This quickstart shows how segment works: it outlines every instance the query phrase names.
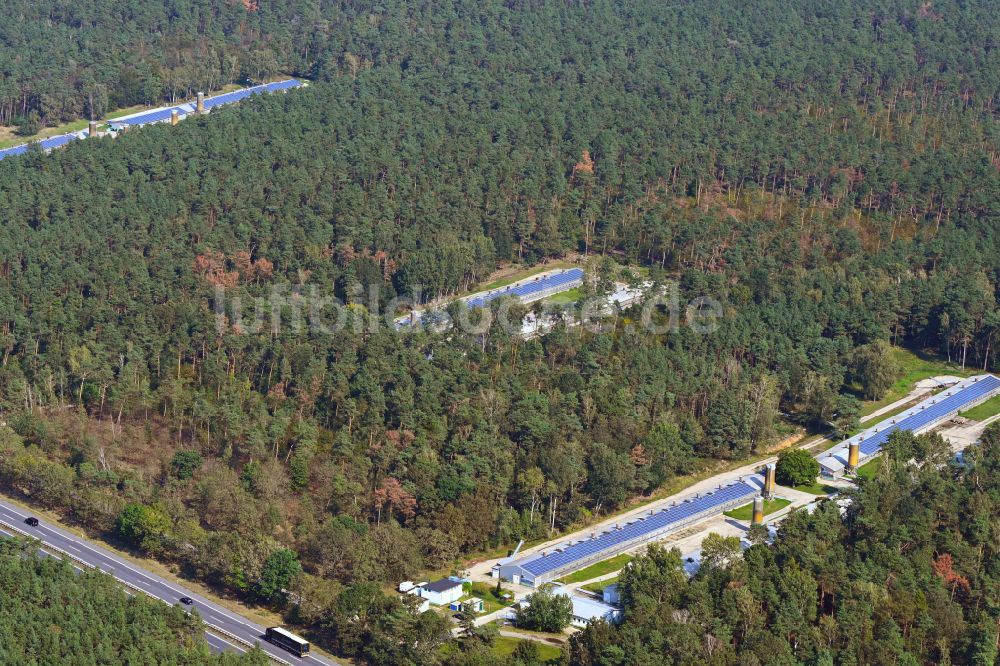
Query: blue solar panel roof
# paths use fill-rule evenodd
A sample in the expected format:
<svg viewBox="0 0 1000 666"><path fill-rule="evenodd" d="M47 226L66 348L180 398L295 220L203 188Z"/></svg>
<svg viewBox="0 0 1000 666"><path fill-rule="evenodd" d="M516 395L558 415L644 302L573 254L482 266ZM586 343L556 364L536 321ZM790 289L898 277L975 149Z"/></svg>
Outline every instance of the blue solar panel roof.
<svg viewBox="0 0 1000 666"><path fill-rule="evenodd" d="M81 135L86 133L70 133L45 139L40 142L41 147L45 150L49 150L66 145L72 141L81 138Z"/></svg>
<svg viewBox="0 0 1000 666"><path fill-rule="evenodd" d="M239 101L255 94L285 90L301 86L301 82L295 79L265 84L242 89L205 99L205 109L211 109L218 106Z"/></svg>
<svg viewBox="0 0 1000 666"><path fill-rule="evenodd" d="M291 79L282 81L255 86L211 97L205 99L204 103L206 110L239 101L252 95L291 89L302 86L302 82L296 79ZM129 126L140 126L152 123L169 121L172 111L176 110L181 118L196 111L196 105L190 101L174 106L155 109L112 121L112 125L120 127Z"/></svg>
<svg viewBox="0 0 1000 666"><path fill-rule="evenodd" d="M965 405L1000 387L1000 379L990 374L959 390L946 391L949 395L940 395L921 403L911 415L885 426L879 425L879 431L864 437L861 441L860 452L866 456L878 452L893 431L900 430L918 430L960 409Z"/></svg>
<svg viewBox="0 0 1000 666"><path fill-rule="evenodd" d="M629 541L646 536L687 520L702 513L727 504L749 498L758 493L759 489L743 482L737 482L701 496L690 498L648 516L603 533L593 538L574 543L560 550L529 561L521 565L523 569L537 576L556 570L574 562L613 548Z"/></svg>
<svg viewBox="0 0 1000 666"><path fill-rule="evenodd" d="M86 137L87 131L81 132L74 132L47 138L36 142L39 147L43 150L48 151L65 145L76 139ZM31 144L24 144L5 149L0 151L0 160L9 156L23 154L27 152Z"/></svg>
<svg viewBox="0 0 1000 666"><path fill-rule="evenodd" d="M465 301L467 307L471 309L484 306L490 302L505 296L515 296L522 299L531 297L555 288L567 286L583 280L584 272L581 268L573 268L562 272L537 278L533 281L501 288L475 295ZM439 312L431 310L423 312L418 318L418 323L425 324L431 324L445 316ZM395 322L397 330L410 325L409 319Z"/></svg>
<svg viewBox="0 0 1000 666"><path fill-rule="evenodd" d="M179 116L183 116L190 112L184 108L186 105L155 109L112 121L110 124L117 127L134 126L140 126L153 123L166 121L170 120L173 110L177 109Z"/></svg>
<svg viewBox="0 0 1000 666"><path fill-rule="evenodd" d="M178 105L150 110L114 120L109 123L114 128L138 126L170 120L173 110L177 111L181 118L196 111L194 104L186 102ZM295 78L282 81L255 86L205 99L206 109L238 101L255 94L292 89L304 85ZM64 146L75 139L88 137L87 130L55 136L38 142L43 151ZM30 144L24 144L0 150L0 160L6 157L26 153Z"/></svg>
<svg viewBox="0 0 1000 666"><path fill-rule="evenodd" d="M879 452L892 433L898 430L907 431L917 431L925 428L1000 389L1000 379L992 375L983 375L967 380L944 392L922 402L899 417L883 421L862 433L843 442L836 452L819 455L821 462L831 457L842 465L846 464L847 448L851 442L858 442L860 455L867 457Z"/></svg>
<svg viewBox="0 0 1000 666"><path fill-rule="evenodd" d="M2 159L9 156L23 154L27 152L28 148L27 144L20 145L1 150L0 151L0 159Z"/></svg>
<svg viewBox="0 0 1000 666"><path fill-rule="evenodd" d="M546 276L530 282L498 289L471 298L465 302L469 308L481 307L487 303L505 296L516 296L520 298L526 298L544 291L568 284L583 279L584 271L579 268L573 268L557 274Z"/></svg>
<svg viewBox="0 0 1000 666"><path fill-rule="evenodd" d="M134 127L168 121L174 110L181 118L195 111L195 105L190 102L157 109L153 109L114 120L109 123L113 128ZM253 95L281 90L288 90L301 86L302 82L297 79L287 79L227 93L206 99L205 104L206 109L239 101ZM85 138L89 133L84 132L72 132L44 139L38 142L44 151L64 146L72 140ZM0 150L0 160L11 155L21 155L27 152L29 144L24 144Z"/></svg>

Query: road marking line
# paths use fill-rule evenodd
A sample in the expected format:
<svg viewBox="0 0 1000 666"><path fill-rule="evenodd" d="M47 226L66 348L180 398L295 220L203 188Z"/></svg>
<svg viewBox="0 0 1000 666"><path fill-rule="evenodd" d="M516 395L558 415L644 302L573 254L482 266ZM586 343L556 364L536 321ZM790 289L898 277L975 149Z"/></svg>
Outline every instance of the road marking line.
<svg viewBox="0 0 1000 666"><path fill-rule="evenodd" d="M38 528L40 533L48 532L52 540L54 536L71 543L76 543L95 554L99 558L106 561L110 561L131 571L139 578L139 582L149 586L146 580L159 584L178 594L185 595L164 580L157 581L152 575L132 567L125 561L109 552L103 552L84 542L77 541L72 537L55 528L42 525ZM220 610L216 604L207 600L199 600L207 608L211 608L223 617L251 630L258 635L263 634L263 630L242 620L235 618ZM242 638L208 622L204 622L207 626L218 633L228 636L249 646L255 645L251 641ZM266 648L269 644L256 639L269 658L283 664L291 663L268 652ZM15 517L22 518L27 517L16 510L1 506L0 517L6 512L8 520L12 513ZM124 585L135 587L133 584L117 576L113 568L107 572ZM46 543L43 539L19 529L10 524L11 529ZM170 602L144 590L140 590L145 594L166 603ZM305 659L311 658L320 663L326 663L313 655L307 655ZM99 570L103 570L101 566L83 562L85 564ZM48 543L49 548L61 549L54 544Z"/></svg>
<svg viewBox="0 0 1000 666"><path fill-rule="evenodd" d="M58 537L77 544L106 560L111 561L130 570L138 576L144 577L156 582L152 575L134 568L114 554L103 552L91 546L85 542L76 541L72 536L64 535L54 527L40 525L39 530L48 532ZM238 624L245 626L258 633L263 633L263 628L250 624L244 620L232 616L218 609L220 615ZM185 592L179 591L164 580L159 583L182 596L190 596ZM27 517L15 510L4 507L6 511L20 518ZM211 601L202 600L203 603L216 605Z"/></svg>

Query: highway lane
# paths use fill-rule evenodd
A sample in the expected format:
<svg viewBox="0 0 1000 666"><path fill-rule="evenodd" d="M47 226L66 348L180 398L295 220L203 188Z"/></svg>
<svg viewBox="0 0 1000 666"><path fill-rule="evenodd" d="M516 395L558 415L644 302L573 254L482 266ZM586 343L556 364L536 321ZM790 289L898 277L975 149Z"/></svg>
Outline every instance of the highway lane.
<svg viewBox="0 0 1000 666"><path fill-rule="evenodd" d="M236 637L225 640L213 635L208 641L213 648L246 651L242 641L249 645L257 643L271 657L284 663L336 666L334 662L314 654L301 658L263 640L264 628L232 613L226 609L202 596L146 571L101 547L40 519L37 528L23 523L29 514L0 499L0 523L28 534L50 547L60 550L89 565L105 571L127 586L146 593L171 605L178 603L181 597L190 597L194 602L189 608L196 608L203 620L211 627Z"/></svg>
<svg viewBox="0 0 1000 666"><path fill-rule="evenodd" d="M205 634L206 641L213 652L218 653L224 651L246 652L248 648L235 641L230 642L206 629ZM12 530L0 527L0 537L14 538L22 535ZM60 555L46 551L42 548L39 548L36 554L42 557L49 557L57 559L64 559ZM70 565L77 571L83 571L83 566L69 558ZM127 587L124 590L126 594L134 595L138 593ZM26 533L30 528L28 525L24 525Z"/></svg>
<svg viewBox="0 0 1000 666"><path fill-rule="evenodd" d="M213 652L218 653L224 651L233 651L244 652L247 650L244 646L240 645L235 642L230 643L219 636L206 629L205 634L206 641ZM14 538L23 536L11 530L0 527L0 537ZM36 553L41 557L49 557L57 559L63 559L58 555L39 548ZM77 571L83 571L83 566L70 559L70 565ZM129 595L138 594L129 588L125 588L125 593Z"/></svg>
<svg viewBox="0 0 1000 666"><path fill-rule="evenodd" d="M242 653L249 649L234 642L229 642L206 629L205 637L211 651L215 653L219 653L225 651L234 651Z"/></svg>

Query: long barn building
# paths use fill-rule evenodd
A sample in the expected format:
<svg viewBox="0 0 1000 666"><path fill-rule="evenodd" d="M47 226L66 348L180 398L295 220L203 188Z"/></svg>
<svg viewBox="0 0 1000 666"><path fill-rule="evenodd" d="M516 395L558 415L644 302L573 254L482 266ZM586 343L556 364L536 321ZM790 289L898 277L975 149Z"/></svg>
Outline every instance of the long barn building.
<svg viewBox="0 0 1000 666"><path fill-rule="evenodd" d="M896 431L909 431L919 434L932 430L959 413L1000 394L1000 379L989 373L965 379L944 391L924 400L915 406L898 415L885 420L842 442L832 449L817 456L822 474L828 477L835 477L844 473L850 463L850 448L856 445L858 458L855 464L860 464L877 455L892 433Z"/></svg>
<svg viewBox="0 0 1000 666"><path fill-rule="evenodd" d="M200 113L209 113L215 108L234 103L256 94L280 92L303 86L303 82L296 79L289 79L250 87L206 98L201 93L196 101L142 111L107 122L108 132L98 130L99 123L93 120L87 129L54 136L37 141L23 144L0 150L0 160L12 156L24 154L34 147L46 153L54 149L63 147L73 141L99 136L109 133L113 134L128 129L156 123L176 122L189 115Z"/></svg>
<svg viewBox="0 0 1000 666"><path fill-rule="evenodd" d="M651 543L680 528L700 521L747 502L760 491L761 484L741 480L720 487L710 492L697 494L657 510L651 510L644 516L624 521L602 531L593 533L590 538L565 542L548 549L518 558L512 557L502 561L493 569L493 575L511 582L535 587L564 575L645 544Z"/></svg>

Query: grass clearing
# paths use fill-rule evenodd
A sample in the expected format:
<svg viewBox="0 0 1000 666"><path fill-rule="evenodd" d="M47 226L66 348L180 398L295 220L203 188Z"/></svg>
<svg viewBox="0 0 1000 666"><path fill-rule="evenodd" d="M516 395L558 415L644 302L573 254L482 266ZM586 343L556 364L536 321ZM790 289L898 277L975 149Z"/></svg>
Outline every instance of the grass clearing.
<svg viewBox="0 0 1000 666"><path fill-rule="evenodd" d="M577 287L554 295L543 299L545 302L555 304L571 304L581 300L583 296L583 292L581 288Z"/></svg>
<svg viewBox="0 0 1000 666"><path fill-rule="evenodd" d="M724 515L737 520L746 521L752 519L753 503L746 504L730 511L724 512ZM770 500L765 500L764 505L764 514L765 516L775 512L791 504L791 500L780 498L775 498Z"/></svg>
<svg viewBox="0 0 1000 666"><path fill-rule="evenodd" d="M819 496L830 495L839 492L839 489L833 486L823 484L818 481L808 485L804 485L794 486L793 489L796 490Z"/></svg>
<svg viewBox="0 0 1000 666"><path fill-rule="evenodd" d="M915 402L910 401L896 408L883 413L876 417L864 423L855 431L851 433L851 437L864 430L904 412L911 408L915 404L926 397L926 395Z"/></svg>
<svg viewBox="0 0 1000 666"><path fill-rule="evenodd" d="M499 657L510 657L523 639L505 636L498 636L495 641L493 648L494 653ZM554 646L541 643L536 641L532 641L536 647L538 658L542 661L548 663L558 663L562 654L562 650Z"/></svg>
<svg viewBox="0 0 1000 666"><path fill-rule="evenodd" d="M619 277L624 277L626 273L630 273L642 279L648 279L650 272L650 267L638 265L627 265L620 268Z"/></svg>
<svg viewBox="0 0 1000 666"><path fill-rule="evenodd" d="M609 585L616 584L620 578L616 575L615 577L581 586L581 589L601 595L603 589Z"/></svg>
<svg viewBox="0 0 1000 666"><path fill-rule="evenodd" d="M480 597L483 601L483 609L482 614L489 614L500 610L510 605L508 602L507 604L497 602L495 598L491 596L492 597Z"/></svg>
<svg viewBox="0 0 1000 666"><path fill-rule="evenodd" d="M963 370L960 366L950 363L935 356L902 348L896 347L892 349L893 358L902 370L900 377L893 385L884 397L877 401L863 403L861 415L864 416L904 397L912 391L916 382L939 375L952 375L962 377L967 377L975 374L974 370L967 369Z"/></svg>
<svg viewBox="0 0 1000 666"><path fill-rule="evenodd" d="M1000 413L1000 396L994 396L988 400L964 412L960 412L960 416L977 421L983 421Z"/></svg>
<svg viewBox="0 0 1000 666"><path fill-rule="evenodd" d="M109 113L105 117L106 120L112 120L135 113L153 108L154 107L148 107L144 105L134 105L134 106L118 109Z"/></svg>
<svg viewBox="0 0 1000 666"><path fill-rule="evenodd" d="M509 606L513 605L513 600L508 600L496 595L496 586L482 582L473 582L470 589L473 595L483 600L484 604L484 613L488 614ZM501 589L501 594L506 590Z"/></svg>
<svg viewBox="0 0 1000 666"><path fill-rule="evenodd" d="M613 573L623 568L633 557L628 554L621 554L608 559L594 564L559 579L563 583L577 583L587 581L597 577Z"/></svg>
<svg viewBox="0 0 1000 666"><path fill-rule="evenodd" d="M3 128L4 132L0 133L0 149L6 148L47 138L57 135L84 129L88 128L88 121L83 120L67 123L54 127L47 127L42 129L36 134L29 136L19 136L13 133L13 128Z"/></svg>
<svg viewBox="0 0 1000 666"><path fill-rule="evenodd" d="M862 465L857 469L856 473L857 477L869 479L874 478L880 466L881 462L880 458L877 458Z"/></svg>

